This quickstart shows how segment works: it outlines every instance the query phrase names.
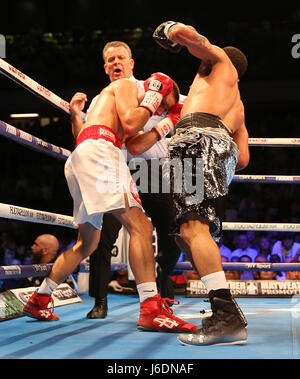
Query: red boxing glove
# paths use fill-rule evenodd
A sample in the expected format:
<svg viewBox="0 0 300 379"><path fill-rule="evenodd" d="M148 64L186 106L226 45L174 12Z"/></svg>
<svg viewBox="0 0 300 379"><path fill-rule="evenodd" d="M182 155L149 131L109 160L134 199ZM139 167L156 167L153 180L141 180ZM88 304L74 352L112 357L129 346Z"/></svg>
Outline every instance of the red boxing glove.
<svg viewBox="0 0 300 379"><path fill-rule="evenodd" d="M147 108L153 115L161 103L162 99L166 96L170 94L173 89L173 80L168 76L162 73L154 73L144 82L144 86L146 93L144 99L139 106Z"/></svg>
<svg viewBox="0 0 300 379"><path fill-rule="evenodd" d="M157 133L159 137L159 140L164 137L171 132L174 131L176 125L180 118L180 114L183 104L176 103L173 106L170 110L166 117L161 121L153 128Z"/></svg>
<svg viewBox="0 0 300 379"><path fill-rule="evenodd" d="M175 128L176 125L180 118L180 114L183 106L183 104L179 103L175 103L171 108L167 116L165 117L169 117L172 120L174 128Z"/></svg>
<svg viewBox="0 0 300 379"><path fill-rule="evenodd" d="M152 90L150 91L155 91L161 93L164 97L170 94L173 88L173 80L168 76L162 73L156 72L158 73L153 73L144 83L144 85L145 91Z"/></svg>

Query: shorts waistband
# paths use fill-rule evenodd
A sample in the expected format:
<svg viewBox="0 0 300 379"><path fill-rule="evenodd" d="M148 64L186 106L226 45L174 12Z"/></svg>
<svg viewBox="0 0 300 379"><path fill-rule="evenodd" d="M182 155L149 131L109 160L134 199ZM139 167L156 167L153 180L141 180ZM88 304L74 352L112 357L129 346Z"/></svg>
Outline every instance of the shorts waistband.
<svg viewBox="0 0 300 379"><path fill-rule="evenodd" d="M193 113L189 113L183 116L178 122L176 126L176 130L181 129L188 129L194 126L197 126L203 128L209 127L214 128L220 128L225 129L231 138L233 135L232 131L224 124L221 118L215 115L209 113L199 112L195 112Z"/></svg>
<svg viewBox="0 0 300 379"><path fill-rule="evenodd" d="M122 145L122 144L119 138L114 131L113 131L108 127L104 125L91 125L84 129L77 138L76 140L75 149L79 144L88 139L95 139L93 140L103 139L107 141L112 142L117 148L121 149Z"/></svg>

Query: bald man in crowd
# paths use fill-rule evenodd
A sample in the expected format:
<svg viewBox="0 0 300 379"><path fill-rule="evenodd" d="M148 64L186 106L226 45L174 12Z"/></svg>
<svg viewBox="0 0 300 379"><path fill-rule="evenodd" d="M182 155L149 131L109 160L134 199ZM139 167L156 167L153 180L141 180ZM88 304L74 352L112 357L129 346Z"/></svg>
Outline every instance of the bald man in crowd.
<svg viewBox="0 0 300 379"><path fill-rule="evenodd" d="M33 258L32 259L34 264L37 263L52 263L55 261L59 247L59 242L57 238L53 235L49 234L42 234L36 238L32 246L31 245L31 250L33 254Z"/></svg>
<svg viewBox="0 0 300 379"><path fill-rule="evenodd" d="M31 247L32 256L31 259L33 264L41 264L54 263L58 255L59 243L58 239L52 234L42 234L37 237ZM45 277L30 277L28 278L24 278L21 283L19 287L25 288L26 287L33 287L31 286L38 287L42 282Z"/></svg>

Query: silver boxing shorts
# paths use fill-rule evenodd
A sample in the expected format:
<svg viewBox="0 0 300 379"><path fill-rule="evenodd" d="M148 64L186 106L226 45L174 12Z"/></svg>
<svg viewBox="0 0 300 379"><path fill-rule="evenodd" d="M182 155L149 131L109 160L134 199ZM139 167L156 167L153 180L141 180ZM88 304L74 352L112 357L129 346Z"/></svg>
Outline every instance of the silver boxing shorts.
<svg viewBox="0 0 300 379"><path fill-rule="evenodd" d="M198 112L187 114L181 118L177 124L175 135L171 138L168 156L163 168L163 179L170 184L170 191L174 202L175 214L174 225L171 226L171 233L180 235L180 225L189 220L198 220L208 222L211 234L216 241L220 237L222 230L222 222L224 218L226 208L228 189L233 177L240 152L232 138L232 132L227 128L219 117L211 114Z"/></svg>

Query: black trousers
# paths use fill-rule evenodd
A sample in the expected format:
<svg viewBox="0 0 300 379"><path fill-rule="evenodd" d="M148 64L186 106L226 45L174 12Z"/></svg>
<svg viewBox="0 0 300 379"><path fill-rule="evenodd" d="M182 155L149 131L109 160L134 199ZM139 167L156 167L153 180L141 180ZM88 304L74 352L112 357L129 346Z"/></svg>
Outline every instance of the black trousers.
<svg viewBox="0 0 300 379"><path fill-rule="evenodd" d="M170 193L151 193L151 164L148 160L148 193L140 192L140 197L145 211L152 221L157 233L158 239L158 252L157 261L164 277L171 274L177 262L181 252L174 240L174 236L169 236L169 232L170 226L174 219L174 212L172 199ZM105 214L103 220L103 224L100 241L97 249L90 257L89 296L101 299L106 296L108 291L108 284L110 280L110 273L111 253L113 246L117 239L121 226L120 222L111 214ZM161 169L160 171L159 181L161 186Z"/></svg>
<svg viewBox="0 0 300 379"><path fill-rule="evenodd" d="M97 248L94 253L90 257L90 264L89 287L89 296L94 297L97 299L101 299L107 296L108 288L108 283L110 282L111 268L111 252L116 241L120 230L122 225L112 214L106 213L103 217L103 225L101 234L101 238Z"/></svg>

